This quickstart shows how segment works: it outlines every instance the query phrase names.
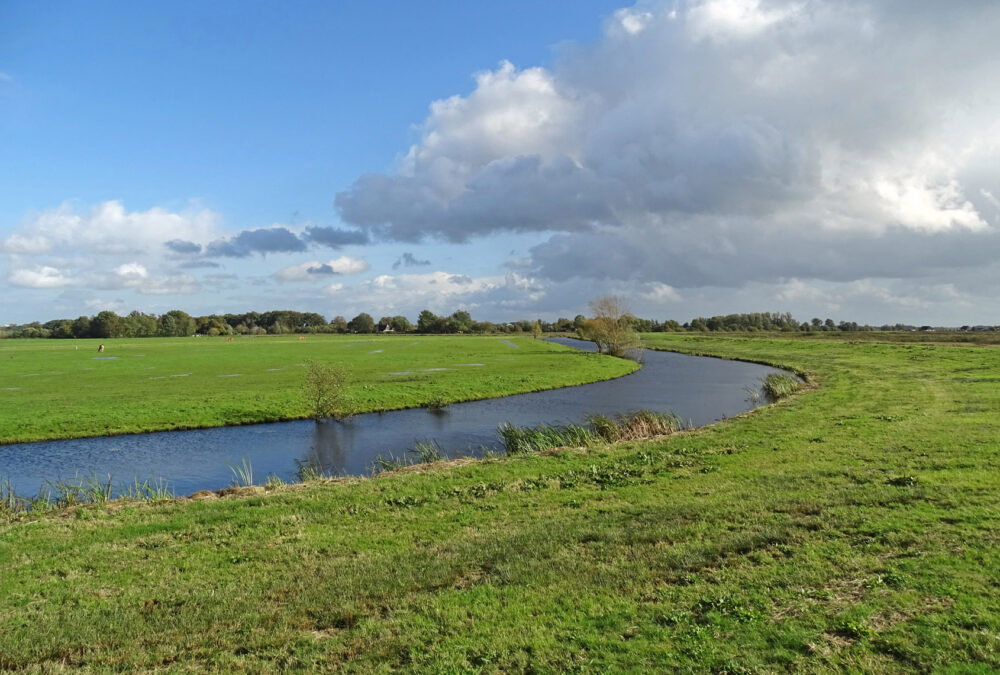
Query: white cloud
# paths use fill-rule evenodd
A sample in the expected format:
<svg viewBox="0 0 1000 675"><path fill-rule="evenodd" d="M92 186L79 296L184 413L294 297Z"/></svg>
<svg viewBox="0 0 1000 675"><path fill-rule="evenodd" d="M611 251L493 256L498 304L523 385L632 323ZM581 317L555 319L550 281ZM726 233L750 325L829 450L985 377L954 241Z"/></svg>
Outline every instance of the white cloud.
<svg viewBox="0 0 1000 675"><path fill-rule="evenodd" d="M363 175L335 200L345 221L391 238L414 241L429 237L455 241L507 231L558 232L531 252L531 265L517 268L543 280L591 278L663 284L673 289L771 282L778 293L787 278L846 283L867 278L912 278L990 264L1000 256L1000 213L990 196L1000 194L998 129L1000 99L993 84L999 50L1000 4L857 0L665 0L645 2L614 13L599 41L564 52L551 69L516 69L509 64L478 76L472 93L436 102L399 172Z"/></svg>
<svg viewBox="0 0 1000 675"><path fill-rule="evenodd" d="M28 288L43 289L57 288L75 285L77 281L69 274L53 267L45 266L41 267L16 269L10 275L9 282L14 285Z"/></svg>
<svg viewBox="0 0 1000 675"><path fill-rule="evenodd" d="M125 285L140 284L149 276L147 269L141 264L135 262L131 262L120 265L116 268L115 272Z"/></svg>
<svg viewBox="0 0 1000 675"><path fill-rule="evenodd" d="M623 8L615 11L613 15L615 21L628 35L634 35L641 32L653 18L652 13L638 10L634 8Z"/></svg>
<svg viewBox="0 0 1000 675"><path fill-rule="evenodd" d="M371 268L366 260L345 256L341 256L325 263L318 261L309 261L284 268L275 273L274 277L280 281L298 281L322 279L330 275L349 275L361 273Z"/></svg>
<svg viewBox="0 0 1000 675"><path fill-rule="evenodd" d="M692 35L697 39L709 38L714 39L749 38L780 22L788 20L800 10L800 5L795 3L782 7L765 8L760 0L706 0L699 3L692 3L687 16Z"/></svg>
<svg viewBox="0 0 1000 675"><path fill-rule="evenodd" d="M36 214L16 232L3 240L2 249L9 253L37 254L50 253L81 253L89 255L117 255L147 251L158 248L166 241L176 239L195 241L206 241L213 236L219 221L219 215L207 209L196 209L183 213L176 213L157 207L144 211L128 212L120 201L108 201L95 206L87 213L80 213L69 203Z"/></svg>
<svg viewBox="0 0 1000 675"><path fill-rule="evenodd" d="M657 282L651 282L643 287L640 292L643 299L656 303L675 302L681 300L680 294L671 286Z"/></svg>

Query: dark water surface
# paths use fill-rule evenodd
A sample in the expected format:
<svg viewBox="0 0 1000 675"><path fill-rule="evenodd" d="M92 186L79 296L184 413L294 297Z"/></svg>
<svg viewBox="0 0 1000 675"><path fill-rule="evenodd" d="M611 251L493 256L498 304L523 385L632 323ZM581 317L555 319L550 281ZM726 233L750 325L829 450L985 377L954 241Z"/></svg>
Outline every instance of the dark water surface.
<svg viewBox="0 0 1000 675"><path fill-rule="evenodd" d="M766 374L785 371L756 364L646 350L642 370L617 380L452 405L440 411L416 409L359 415L344 422L303 421L30 443L0 446L0 479L7 479L19 494L36 494L47 481L78 476L112 476L116 485L163 477L177 496L229 486L234 478L230 465L240 465L244 457L252 464L255 484L262 484L269 473L289 481L296 480L297 462L313 464L333 475L370 474L376 455L400 457L418 441L434 440L449 457L480 455L485 449L502 450L496 430L504 421L525 426L582 422L589 413L614 414L646 409L676 413L690 425L701 426L752 409L748 388L758 391ZM556 338L557 343L593 350L592 343Z"/></svg>

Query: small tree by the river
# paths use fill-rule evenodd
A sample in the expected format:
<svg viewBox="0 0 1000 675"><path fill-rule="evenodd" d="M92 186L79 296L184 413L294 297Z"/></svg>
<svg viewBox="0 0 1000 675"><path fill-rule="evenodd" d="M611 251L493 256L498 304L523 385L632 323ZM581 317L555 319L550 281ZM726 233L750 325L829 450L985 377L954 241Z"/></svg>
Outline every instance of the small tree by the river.
<svg viewBox="0 0 1000 675"><path fill-rule="evenodd" d="M585 319L578 331L581 338L595 342L599 352L619 357L638 360L641 354L641 341L632 324L633 317L624 298L616 296L608 296L592 300L589 304L594 318Z"/></svg>
<svg viewBox="0 0 1000 675"><path fill-rule="evenodd" d="M313 416L316 420L330 418L340 419L351 415L346 389L346 384L348 377L346 369L338 364L327 364L310 361L307 365L305 375L304 388L306 396L313 410Z"/></svg>

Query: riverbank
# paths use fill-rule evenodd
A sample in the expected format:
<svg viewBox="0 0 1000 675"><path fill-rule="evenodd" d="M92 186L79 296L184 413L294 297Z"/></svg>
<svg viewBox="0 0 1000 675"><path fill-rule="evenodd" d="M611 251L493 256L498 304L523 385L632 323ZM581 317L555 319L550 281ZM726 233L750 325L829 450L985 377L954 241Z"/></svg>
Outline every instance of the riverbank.
<svg viewBox="0 0 1000 675"><path fill-rule="evenodd" d="M527 337L390 335L310 335L301 341L297 336L239 337L228 343L224 337L104 340L105 351L98 352L98 340L0 340L0 444L183 429L210 428L310 418L313 412L303 388L304 365L310 361L341 364L348 371L347 396L355 413L421 407L433 401L440 405L562 387L615 378L633 372L637 366L631 362L581 352Z"/></svg>
<svg viewBox="0 0 1000 675"><path fill-rule="evenodd" d="M741 339L663 334L646 338L656 347L777 363L808 374L820 387L774 406L697 431L644 442L485 461L343 484L316 483L273 493L208 501L90 508L0 526L0 666L10 669L79 666L103 669L171 668L209 670L301 668L516 671L521 670L858 670L877 672L1000 668L1000 605L993 570L1000 569L1000 478L995 469L1000 453L1000 351L987 348Z"/></svg>

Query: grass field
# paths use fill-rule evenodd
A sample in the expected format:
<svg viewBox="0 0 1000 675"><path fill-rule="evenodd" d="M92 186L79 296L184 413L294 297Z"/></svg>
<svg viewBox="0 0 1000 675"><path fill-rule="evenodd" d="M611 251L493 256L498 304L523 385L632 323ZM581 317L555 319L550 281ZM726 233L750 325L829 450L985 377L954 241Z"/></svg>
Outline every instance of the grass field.
<svg viewBox="0 0 1000 675"><path fill-rule="evenodd" d="M303 393L304 364L310 361L343 364L349 373L348 395L360 412L421 406L434 399L444 403L499 396L613 378L632 371L634 364L527 338L420 336L341 336L311 335L301 342L296 336L245 338L155 338L105 341L105 352L97 353L97 340L0 340L0 443L309 418L311 409Z"/></svg>
<svg viewBox="0 0 1000 675"><path fill-rule="evenodd" d="M997 672L1000 661L1000 349L970 346L898 345L660 334L646 338L660 348L778 363L810 374L817 387L773 406L700 430L642 442L440 466L377 478L308 483L259 494L213 500L91 507L0 524L0 668L48 671L70 666L100 670L275 670L286 668L353 671L496 672Z"/></svg>

